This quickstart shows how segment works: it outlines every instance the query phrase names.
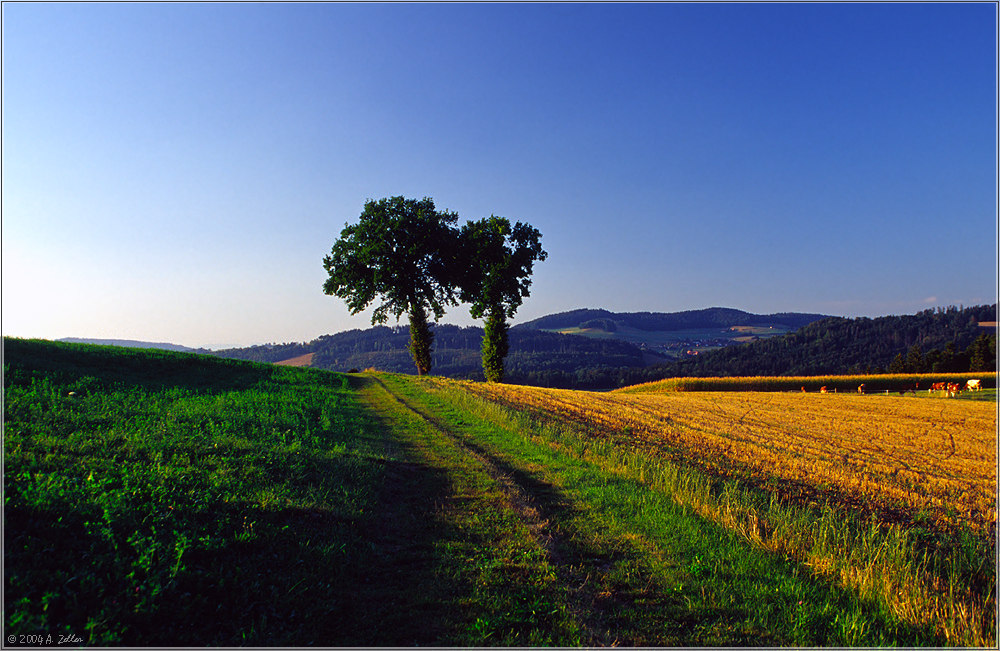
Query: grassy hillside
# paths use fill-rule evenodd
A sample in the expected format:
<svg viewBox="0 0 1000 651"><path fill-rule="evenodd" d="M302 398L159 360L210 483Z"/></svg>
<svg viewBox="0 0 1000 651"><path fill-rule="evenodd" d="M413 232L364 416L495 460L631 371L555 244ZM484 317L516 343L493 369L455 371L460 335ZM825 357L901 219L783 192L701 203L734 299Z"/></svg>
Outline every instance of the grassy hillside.
<svg viewBox="0 0 1000 651"><path fill-rule="evenodd" d="M44 633L75 635L88 645L290 645L319 641L349 644L409 644L438 639L440 622L420 616L421 609L435 611L440 582L429 564L410 564L408 555L425 555L419 517L442 488L440 481L422 477L416 492L409 481L419 476L391 436L361 404L347 376L177 354L4 339L5 632L10 635Z"/></svg>
<svg viewBox="0 0 1000 651"><path fill-rule="evenodd" d="M406 646L995 645L994 509L979 502L995 475L971 473L989 453L977 442L993 413L988 403L936 400L931 414L911 413L911 406L931 401L861 396L785 396L817 403L774 403L774 394L745 394L739 404L711 402L709 394L636 396L563 392L377 373L350 375L174 353L4 339L5 633L29 643L37 633L73 636L77 644L120 646ZM906 474L863 464L873 456L846 449L853 475L925 495L924 502L899 499L836 482L840 454L785 448L764 417L770 412L804 437L847 413L828 399L893 401L901 412L879 416L888 423L951 437L960 474L934 463L934 446L898 459L913 466ZM739 451L760 438L772 460L753 471ZM971 501L974 518L946 509L951 492ZM811 464L825 471L814 484L794 470Z"/></svg>

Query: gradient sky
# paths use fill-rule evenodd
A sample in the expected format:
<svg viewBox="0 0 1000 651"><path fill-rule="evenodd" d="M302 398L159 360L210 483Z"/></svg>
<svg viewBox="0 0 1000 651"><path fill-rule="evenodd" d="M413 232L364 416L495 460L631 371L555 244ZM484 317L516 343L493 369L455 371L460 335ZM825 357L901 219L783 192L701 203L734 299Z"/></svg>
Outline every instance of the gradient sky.
<svg viewBox="0 0 1000 651"><path fill-rule="evenodd" d="M212 347L298 341L369 324L370 310L352 318L342 300L322 294L322 260L346 223L356 221L367 198L432 196L439 208L458 212L461 222L494 214L530 223L541 231L549 259L537 266L531 293L514 322L580 307L666 312L720 306L756 312L800 311L850 316L913 313L929 307L994 303L997 292L997 9L994 3L888 4L128 4L3 4L2 328L10 336L124 338ZM466 305L450 309L443 322L472 325Z"/></svg>

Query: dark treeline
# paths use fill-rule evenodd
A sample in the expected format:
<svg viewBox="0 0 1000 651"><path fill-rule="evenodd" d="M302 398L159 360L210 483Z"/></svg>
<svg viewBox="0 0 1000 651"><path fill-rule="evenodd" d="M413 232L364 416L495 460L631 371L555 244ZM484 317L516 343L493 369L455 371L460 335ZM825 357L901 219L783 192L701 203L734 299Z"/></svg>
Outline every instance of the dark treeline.
<svg viewBox="0 0 1000 651"><path fill-rule="evenodd" d="M979 326L980 322L996 321L996 305L928 310L914 315L861 318L827 317L789 334L716 350L675 362L648 365L649 356L627 342L544 332L522 327L511 328L506 382L560 388L604 390L672 377L758 376L987 371L996 370L996 331ZM314 352L313 366L338 371L373 369L412 374L413 365L407 347L409 341L408 328L398 326L355 330L324 336L312 342L216 351L215 355L264 362L275 362ZM435 325L434 373L445 377L483 379L480 351L482 328ZM585 314L592 319L603 318L597 314Z"/></svg>
<svg viewBox="0 0 1000 651"><path fill-rule="evenodd" d="M807 375L900 372L942 372L992 369L988 368L970 368L973 342L987 340L990 332L977 324L996 321L996 305L961 309L952 307L946 309L928 310L912 315L852 319L833 317L816 322L783 336L757 341L750 345L721 350L712 354L682 362L683 374L693 376L740 375ZM893 361L900 356L911 361L901 367ZM990 356L989 363L995 363L995 356Z"/></svg>

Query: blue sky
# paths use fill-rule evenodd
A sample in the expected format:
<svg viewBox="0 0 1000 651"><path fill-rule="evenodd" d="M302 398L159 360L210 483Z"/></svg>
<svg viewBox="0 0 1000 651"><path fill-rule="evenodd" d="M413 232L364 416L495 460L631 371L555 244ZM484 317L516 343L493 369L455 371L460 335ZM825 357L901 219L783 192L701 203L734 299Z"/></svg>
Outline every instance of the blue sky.
<svg viewBox="0 0 1000 651"><path fill-rule="evenodd" d="M3 4L2 326L9 336L127 338L210 346L296 341L369 324L370 312L351 317L342 301L322 294L322 260L346 223L356 221L367 198L429 196L463 221L495 214L536 225L550 258L536 267L532 291L514 322L583 306L626 311L675 311L723 305L755 312L801 311L850 316L912 313L935 306L993 303L997 292L997 9L995 3L887 4L130 4ZM445 323L473 324L465 305L447 313Z"/></svg>

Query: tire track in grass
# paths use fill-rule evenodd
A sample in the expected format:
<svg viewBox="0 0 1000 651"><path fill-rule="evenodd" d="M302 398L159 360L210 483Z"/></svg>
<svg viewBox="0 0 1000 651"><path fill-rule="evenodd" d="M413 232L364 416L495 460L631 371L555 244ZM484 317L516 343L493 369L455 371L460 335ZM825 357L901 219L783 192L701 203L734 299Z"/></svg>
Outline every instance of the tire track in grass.
<svg viewBox="0 0 1000 651"><path fill-rule="evenodd" d="M556 485L538 479L504 462L456 431L443 420L379 379L373 379L403 408L432 427L470 458L500 487L507 505L520 520L536 543L545 553L546 563L552 567L564 593L573 617L581 628L582 642L589 646L618 646L631 640L620 640L613 623L615 610L622 606L621 598L614 597L602 575L616 562L618 554L587 545L583 539L562 531L564 523L579 516L579 506L570 501Z"/></svg>
<svg viewBox="0 0 1000 651"><path fill-rule="evenodd" d="M690 636L670 630L686 627L685 621L671 621L657 612L662 607L669 611L676 611L678 595L664 594L657 590L649 568L643 566L640 556L645 554L657 556L660 564L670 564L655 547L639 536L606 528L599 533L590 508L568 497L563 487L542 479L527 469L519 468L457 431L458 427L433 414L428 407L405 395L398 387L392 388L376 377L376 382L404 408L433 427L481 465L503 488L507 501L546 551L575 616L583 628L583 642L589 646L630 646L692 643Z"/></svg>
<svg viewBox="0 0 1000 651"><path fill-rule="evenodd" d="M436 540L437 572L452 583L465 585L450 595L450 634L439 641L459 645L546 646L579 646L580 630L554 581L546 537L542 532L546 526L522 495L519 499L511 482L482 458L469 452L438 419L428 418L376 377L371 375L364 393L369 405L397 435L402 452L417 464L447 475L451 485L428 518L443 530Z"/></svg>
<svg viewBox="0 0 1000 651"><path fill-rule="evenodd" d="M536 493L554 493L554 488L550 485L544 485L537 482L532 491L525 491L514 477L513 469L506 466L503 469L478 446L462 438L450 429L444 421L425 410L420 408L400 394L392 391L381 379L374 377L374 381L404 408L430 425L476 461L491 479L498 483L511 509L523 522L534 538L550 557L557 554L555 542L555 535L550 526L550 520L542 515L532 496ZM566 506L562 504L560 510Z"/></svg>

